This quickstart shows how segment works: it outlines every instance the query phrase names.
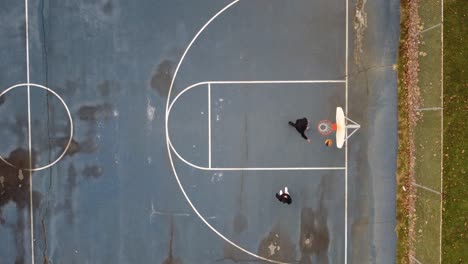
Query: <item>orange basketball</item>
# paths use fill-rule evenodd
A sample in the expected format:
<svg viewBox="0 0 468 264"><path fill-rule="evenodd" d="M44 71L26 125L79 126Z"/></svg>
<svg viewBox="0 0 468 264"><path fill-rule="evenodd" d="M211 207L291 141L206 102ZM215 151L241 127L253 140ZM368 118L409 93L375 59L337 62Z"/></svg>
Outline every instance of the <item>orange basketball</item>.
<svg viewBox="0 0 468 264"><path fill-rule="evenodd" d="M326 141L325 139L325 145L329 147L332 146L333 143L331 139L327 139Z"/></svg>

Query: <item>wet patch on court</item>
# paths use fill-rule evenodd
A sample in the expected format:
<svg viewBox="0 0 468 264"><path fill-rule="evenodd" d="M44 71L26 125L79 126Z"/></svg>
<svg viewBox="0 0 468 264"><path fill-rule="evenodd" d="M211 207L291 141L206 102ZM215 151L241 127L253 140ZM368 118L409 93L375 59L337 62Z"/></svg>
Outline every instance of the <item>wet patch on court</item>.
<svg viewBox="0 0 468 264"><path fill-rule="evenodd" d="M96 165L86 165L82 171L82 175L87 178L97 178L103 175L103 170L100 166Z"/></svg>
<svg viewBox="0 0 468 264"><path fill-rule="evenodd" d="M233 225L234 232L238 234L241 233L247 229L248 225L248 221L245 215L240 212L238 212L234 218Z"/></svg>
<svg viewBox="0 0 468 264"><path fill-rule="evenodd" d="M4 118L0 118L0 127L6 135L9 141L10 139L10 135L8 134L11 134L16 140L17 145L24 145L23 143L27 142L27 130L25 129L27 126L27 118L23 115L19 114L15 114L14 120L9 120ZM2 154L1 152L2 157L8 156L8 153L4 150L2 148ZM0 142L1 143L7 142L5 137L4 136Z"/></svg>
<svg viewBox="0 0 468 264"><path fill-rule="evenodd" d="M80 106L74 116L78 116L79 120L74 120L76 128L81 128L71 141L66 153L66 157L75 157L79 158L83 155L95 154L100 148L100 142L102 138L100 131L105 126L105 122L111 121L118 117L118 112L113 104L108 103L109 99L104 99L118 91L118 86L114 81L105 80L97 85L97 89L104 98L100 103L92 104L85 104ZM92 162L87 162L83 164L75 163L72 158L69 164L68 170L67 187L71 194L81 180L91 180L99 178L104 175L104 167L100 164ZM65 137L51 140L52 146L65 149L69 139ZM69 85L75 86L71 82ZM66 208L67 201L64 205Z"/></svg>
<svg viewBox="0 0 468 264"><path fill-rule="evenodd" d="M99 92L101 96L106 97L110 96L112 93L118 91L118 83L115 82L110 80L104 80L104 81L100 83L97 85L97 89Z"/></svg>
<svg viewBox="0 0 468 264"><path fill-rule="evenodd" d="M222 263L224 261L229 260L236 263L241 263L250 261L254 261L255 260L251 257L242 252L241 251L230 244L226 242L224 242L223 253L223 257L222 259L218 259L217 261Z"/></svg>
<svg viewBox="0 0 468 264"><path fill-rule="evenodd" d="M80 87L79 82L78 80L65 80L65 84L62 86L54 87L54 91L60 95L66 101L70 100L67 98L73 98L77 92Z"/></svg>
<svg viewBox="0 0 468 264"><path fill-rule="evenodd" d="M244 196L244 189L245 171L242 171L240 181L239 193L237 198L238 200L238 204L239 206L238 211L234 218L233 223L233 229L236 234L240 234L248 228L248 220L245 214L243 213L244 209L244 205L245 201Z"/></svg>
<svg viewBox="0 0 468 264"><path fill-rule="evenodd" d="M53 208L54 215L58 215L62 214L65 218L68 224L73 224L75 220L75 212L73 204L73 198L77 189L79 185L85 181L88 182L96 179L103 176L103 170L100 166L96 165L87 165L82 169L78 169L75 164L71 163L68 166L67 172L63 174L66 175L66 180L64 186L66 195L60 201L56 202ZM46 214L47 210L44 211Z"/></svg>
<svg viewBox="0 0 468 264"><path fill-rule="evenodd" d="M74 165L70 164L67 170L66 176L66 180L65 189L67 194L64 198L62 202L57 205L55 209L56 213L63 213L67 223L71 224L74 223L75 216L72 203L73 196L76 188L78 184L78 173Z"/></svg>
<svg viewBox="0 0 468 264"><path fill-rule="evenodd" d="M157 67L156 71L153 75L150 82L151 88L157 92L161 97L167 97L169 92L170 85L173 77L173 64L174 64L171 60L165 59L161 61Z"/></svg>
<svg viewBox="0 0 468 264"><path fill-rule="evenodd" d="M8 158L4 158L7 162L15 166L14 167L0 160L0 215L1 213L1 208L11 201L20 209L28 208L29 202L29 184L30 172L25 170L17 169L20 168L29 168L29 153L27 150L19 148L11 152ZM34 168L35 161L34 152L32 155L32 165ZM40 200L35 200L34 208L38 206ZM39 197L38 193L33 192L33 195Z"/></svg>
<svg viewBox="0 0 468 264"><path fill-rule="evenodd" d="M106 122L114 120L117 113L109 98L119 91L116 82L104 80L98 86L98 103L80 104L76 107L70 106L75 127L74 136L64 157L59 161L64 169L58 168L58 174L65 177L55 177L54 172L50 170L41 171L34 180L32 195L33 206L37 219L35 223L35 234L36 244L41 247L40 251L43 259L48 260L51 253L47 248L50 235L48 231L53 223L50 219L58 219L53 217L63 217L67 224L74 224L76 215L76 206L74 199L79 186L85 182L93 182L104 175L104 169L100 161L79 161L83 158L98 151L101 146L100 134ZM29 227L30 179L29 172L17 169L29 167L28 158L30 152L24 147L28 139L27 129L28 125L24 112L12 113L15 118L11 118L6 115L0 118L0 125L9 141L18 146L23 146L9 153L5 151L1 154L12 166L0 161L0 224L11 238L11 256L17 256L14 263L24 263L28 261ZM50 164L65 150L69 141L70 125L68 120L64 115L64 110L61 105L54 104L44 101L46 97L42 95L33 97L35 101L47 106L34 113L32 123L34 128L32 137L33 157L32 167L36 168ZM78 98L82 96L79 83L72 81L67 81L63 87L59 87L57 91L64 99L66 103L73 101L69 98ZM55 201L54 194L58 185L67 194ZM8 97L0 97L2 103L11 104ZM7 145L1 148L9 149Z"/></svg>
<svg viewBox="0 0 468 264"><path fill-rule="evenodd" d="M109 0L105 2L102 6L102 12L107 15L111 15L114 7L112 0Z"/></svg>
<svg viewBox="0 0 468 264"><path fill-rule="evenodd" d="M97 151L98 147L97 143L90 137L81 142L78 142L74 137L70 142L70 144L67 150L65 155L71 157L78 153L84 153L88 154ZM61 153L65 149L68 143L69 139L70 138L66 138L62 137L64 138L56 138L50 139L50 146L58 148L62 150Z"/></svg>
<svg viewBox="0 0 468 264"><path fill-rule="evenodd" d="M320 208L319 210L315 211L311 208L303 208L301 212L301 222L300 237L299 242L301 254L302 254L301 259L305 263L311 260L310 257L315 256L320 259L323 259L324 263L328 263L327 257L327 253L330 241L329 232L326 221L325 216L327 212L324 208Z"/></svg>
<svg viewBox="0 0 468 264"><path fill-rule="evenodd" d="M258 255L262 256L266 258L278 261L286 262L290 262L295 260L295 250L296 246L286 232L283 232L279 227L275 226L261 241L258 248Z"/></svg>
<svg viewBox="0 0 468 264"><path fill-rule="evenodd" d="M87 3L80 3L75 7L74 3L69 7L76 8L83 22L92 28L97 28L102 29L112 27L112 23L120 14L120 8L117 2L110 0L104 1L94 1Z"/></svg>
<svg viewBox="0 0 468 264"><path fill-rule="evenodd" d="M14 243L15 245L16 252L15 260L14 264L22 264L26 263L25 260L25 256L27 255L26 250L24 246L26 242L24 238L24 232L27 228L26 220L27 222L27 217L18 217L17 221L14 223L10 223L6 224L12 231L14 235L15 239ZM16 212L18 216L22 216L22 211L18 207Z"/></svg>
<svg viewBox="0 0 468 264"><path fill-rule="evenodd" d="M107 120L113 117L114 115L114 108L111 104L107 103L102 103L104 104L92 105L87 105L81 106L79 110L78 111L78 115L80 119L80 120L87 121L95 121L98 119Z"/></svg>
<svg viewBox="0 0 468 264"><path fill-rule="evenodd" d="M93 105L84 105L80 107L77 114L80 120L84 122L84 129L81 135L84 138L80 141L73 139L67 152L67 155L72 156L78 153L87 154L95 153L99 150L102 137L101 131L104 127L106 122L110 121L118 117L119 114L114 105L104 101L101 103ZM85 178L91 178L95 179L102 176L104 173L104 169L101 165L93 164L87 164L79 170ZM109 81L103 81L98 87L104 97L105 96L109 95L116 86Z"/></svg>
<svg viewBox="0 0 468 264"><path fill-rule="evenodd" d="M29 218L29 206L30 196L29 192L30 184L30 179L31 173L28 171L24 171L0 161L0 224L5 227L11 230L14 235L14 240L16 252L16 256L15 263L24 263L24 258L26 254L24 246L26 237L24 233L27 229L26 224ZM20 168L25 168L29 167L29 151L19 148L10 153L9 157L4 158L6 161ZM3 218L2 209L11 203L15 204L16 210L16 217ZM33 208L37 209L41 199L41 195L37 192L33 190ZM35 163L35 158L32 154L32 167Z"/></svg>

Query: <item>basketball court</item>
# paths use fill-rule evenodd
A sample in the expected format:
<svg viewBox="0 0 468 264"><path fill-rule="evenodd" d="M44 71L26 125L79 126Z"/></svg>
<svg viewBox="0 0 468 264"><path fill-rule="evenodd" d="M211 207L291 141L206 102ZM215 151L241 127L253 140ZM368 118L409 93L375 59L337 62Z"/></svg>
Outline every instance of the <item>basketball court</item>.
<svg viewBox="0 0 468 264"><path fill-rule="evenodd" d="M372 170L361 164L367 134L374 130L372 120L362 110L375 102L360 102L362 87L351 60L353 33L351 3L342 0L320 1L243 0L190 3L149 2L140 6L112 1L100 3L55 3L27 0L23 3L8 3L11 21L0 30L3 51L0 78L0 136L4 139L0 144L0 173L3 190L0 211L0 246L0 261L24 263L234 263L357 263L363 259L381 259L394 251L381 253L386 246L374 246L380 253L372 253L359 244L370 245L393 228L393 218L377 231L373 222L362 229L364 195L372 192L373 186L356 184ZM309 120L308 143L287 123L303 117ZM276 201L274 194L285 185L289 188L294 203L285 205ZM382 155L378 148L371 159L391 161L393 156ZM391 201L380 207L387 208L395 204ZM381 170L392 173L392 165ZM385 197L393 199L391 190ZM328 138L332 146L324 145Z"/></svg>

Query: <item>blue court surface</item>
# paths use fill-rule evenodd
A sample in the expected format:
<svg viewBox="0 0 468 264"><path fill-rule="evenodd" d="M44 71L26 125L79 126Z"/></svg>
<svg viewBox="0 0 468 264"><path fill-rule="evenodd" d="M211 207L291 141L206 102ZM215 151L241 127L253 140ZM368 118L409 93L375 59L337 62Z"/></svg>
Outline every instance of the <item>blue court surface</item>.
<svg viewBox="0 0 468 264"><path fill-rule="evenodd" d="M5 0L0 14L0 263L158 263L171 264L196 263L394 263L396 255L395 214L395 178L397 141L396 98L396 73L392 67L396 60L399 28L399 2L379 0L370 3L341 0L203 0L189 1L149 0L133 1L111 0L91 1ZM336 107L342 107L346 115L361 126L340 149L336 147L335 133L325 136L318 132L317 125L321 120L335 121ZM309 120L308 143L287 123L303 117ZM281 204L274 194L287 185L293 200L291 205ZM324 146L326 138L333 141L333 147Z"/></svg>

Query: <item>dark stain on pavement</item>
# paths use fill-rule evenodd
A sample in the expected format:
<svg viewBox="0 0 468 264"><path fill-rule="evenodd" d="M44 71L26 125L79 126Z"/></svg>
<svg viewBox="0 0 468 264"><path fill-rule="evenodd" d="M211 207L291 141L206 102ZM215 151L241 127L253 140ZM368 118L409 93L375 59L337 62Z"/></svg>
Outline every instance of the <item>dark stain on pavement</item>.
<svg viewBox="0 0 468 264"><path fill-rule="evenodd" d="M99 146L97 142L96 142L94 138L88 137L83 141L79 143L79 149L81 153L87 153L87 154L96 152L98 150Z"/></svg>
<svg viewBox="0 0 468 264"><path fill-rule="evenodd" d="M100 166L96 165L91 165L85 167L82 172L82 175L87 178L94 178L94 179L99 177L103 175L103 170Z"/></svg>
<svg viewBox="0 0 468 264"><path fill-rule="evenodd" d="M19 169L11 166L0 160L0 217L2 226L11 229L14 235L16 254L15 263L21 264L26 262L24 258L26 254L24 246L25 244L25 237L24 233L27 229L25 225L29 218L29 208L30 194L29 190L31 173L28 171ZM29 151L19 148L10 153L9 157L5 158L6 161L20 168L29 168ZM8 221L2 217L2 208L10 203L14 203L16 206L16 218L14 223ZM33 205L32 203L33 209L37 209L41 200L41 196L38 192L34 191L32 193ZM34 168L35 158L34 152L32 154L31 163ZM26 209L28 213L24 213Z"/></svg>
<svg viewBox="0 0 468 264"><path fill-rule="evenodd" d="M70 156L72 156L80 151L80 144L74 139L72 139L70 143L69 147L66 154ZM60 143L57 143L60 145L64 147L66 147L66 144L69 142L65 139L62 139Z"/></svg>
<svg viewBox="0 0 468 264"><path fill-rule="evenodd" d="M246 216L240 212L238 212L235 217L234 220L233 224L234 232L239 233L243 232L247 228L248 224L248 222Z"/></svg>
<svg viewBox="0 0 468 264"><path fill-rule="evenodd" d="M242 213L244 210L244 187L245 171L241 171L240 185L238 199L239 208L237 213L235 217L234 216L233 226L234 232L237 234L241 233L247 229L248 225L248 220L246 216Z"/></svg>
<svg viewBox="0 0 468 264"><path fill-rule="evenodd" d="M71 157L79 153L88 154L93 153L97 151L99 147L97 143L94 139L94 138L90 136L83 141L79 143L76 139L72 139L68 148L66 154L67 155ZM58 139L53 139L51 140L52 146L57 147L58 147L64 150L68 144L69 138L60 138Z"/></svg>
<svg viewBox="0 0 468 264"><path fill-rule="evenodd" d="M45 223L43 218L41 221L42 233L42 237L44 245L42 250L43 264L50 264L49 257L48 259L47 252L47 233Z"/></svg>
<svg viewBox="0 0 468 264"><path fill-rule="evenodd" d="M330 181L330 177L323 177L320 183L320 197L318 209L308 208L306 207L302 209L301 216L300 237L298 242L301 253L301 263L310 263L313 256L314 263L329 263L328 256L328 250L330 242L330 233L328 227L326 218L328 214L327 210L326 199L327 199L326 194L331 192L332 182Z"/></svg>
<svg viewBox="0 0 468 264"><path fill-rule="evenodd" d="M102 7L102 12L107 15L111 15L111 14L113 10L113 4L111 0L107 0L109 1L106 1Z"/></svg>
<svg viewBox="0 0 468 264"><path fill-rule="evenodd" d="M150 84L152 89L154 89L159 95L163 97L167 97L172 79L173 77L173 65L172 61L165 59L159 64L153 76L152 76Z"/></svg>
<svg viewBox="0 0 468 264"><path fill-rule="evenodd" d="M26 227L26 222L25 217L22 217L22 209L18 208L17 209L17 215L19 216L14 224L10 224L9 226L12 230L14 234L15 240L16 255L14 264L23 264L27 263L25 261L26 251L24 246L26 242L24 240L24 231Z"/></svg>
<svg viewBox="0 0 468 264"><path fill-rule="evenodd" d="M99 119L103 119L106 120L110 119L113 115L114 107L108 103L102 103L104 104L96 105L85 105L80 107L78 111L78 115L80 119L80 120L87 121L95 121Z"/></svg>
<svg viewBox="0 0 468 264"><path fill-rule="evenodd" d="M78 81L72 80L66 80L64 86L60 86L54 87L54 90L66 101L67 101L74 96L80 87L81 87Z"/></svg>
<svg viewBox="0 0 468 264"><path fill-rule="evenodd" d="M65 218L69 224L73 224L74 222L74 216L73 203L72 205L73 199L73 194L76 188L78 181L78 174L76 169L74 165L70 164L68 168L67 179L66 183L67 183L65 188L68 195L65 196L64 199L61 209L63 209L65 216Z"/></svg>
<svg viewBox="0 0 468 264"><path fill-rule="evenodd" d="M15 165L16 167L11 166L0 160L0 212L1 214L1 209L6 203L13 202L20 209L29 208L29 184L30 172L26 170L21 170L17 168L29 168L29 153L27 150L19 148L11 152L8 158L4 159L8 162ZM39 193L33 192L33 196L37 196L34 200L34 208L36 208L39 203ZM34 167L35 162L34 153L32 155L32 166Z"/></svg>
<svg viewBox="0 0 468 264"><path fill-rule="evenodd" d="M97 85L97 89L99 92L101 96L106 97L110 96L112 93L118 90L118 83L115 82L110 80L104 80L104 81Z"/></svg>
<svg viewBox="0 0 468 264"><path fill-rule="evenodd" d="M173 248L174 230L174 218L175 217L171 216L170 221L170 235L168 244L169 248L168 256L167 257L162 263L163 264L182 264L181 260L178 258L173 256Z"/></svg>
<svg viewBox="0 0 468 264"><path fill-rule="evenodd" d="M299 243L301 252L303 253L302 259L306 259L308 256L315 255L319 257L326 256L328 249L330 240L329 236L329 232L326 221L325 217L326 213L320 210L316 211L310 208L303 208L301 212L301 227ZM319 263L329 263L327 261Z"/></svg>
<svg viewBox="0 0 468 264"><path fill-rule="evenodd" d="M94 164L86 161L74 163L72 158L83 155L94 153L99 149L98 131L104 125L99 122L114 119L114 107L110 98L118 87L114 81L102 81L95 91L97 99L103 101L81 104L75 103L74 111L75 133L64 158L58 163L64 165L55 167L59 175L67 177L58 182L57 177L50 177L47 189L39 188L32 192L33 210L38 215L36 226L42 225L42 235L35 236L38 244L42 247L42 257L44 261L50 261L46 254L50 246L47 240L54 223L52 217L61 215L68 224L73 224L76 220L74 201L78 186L83 182L93 181L104 175L104 167L98 163ZM26 170L20 170L7 164L0 160L0 224L9 238L4 242L11 243L11 257L17 256L13 263L23 264L31 259L28 252L29 236L29 229L30 173ZM33 152L32 168L47 164L63 151L68 144L70 127L67 120L54 118L52 114L49 123L42 120L32 120L38 138L47 140L36 140L35 145L40 152ZM0 127L13 136L8 140L18 146L24 146L27 141L27 119L22 115L14 115L15 118L0 120ZM77 100L85 95L80 86L80 82L68 81L61 87L57 87L56 91L67 102L73 98ZM17 167L22 168L29 167L29 152L25 149L19 148L9 153L1 153L3 158ZM66 193L62 197L49 204L54 198L48 195L56 193L56 187L63 188L59 193ZM0 102L4 104L9 98L2 96ZM41 157L42 164L37 164L36 158ZM47 184L40 176L37 181ZM60 185L52 184L57 181ZM181 262L168 262L177 264ZM42 194L37 191L42 190Z"/></svg>
<svg viewBox="0 0 468 264"><path fill-rule="evenodd" d="M24 146L27 142L27 127L28 125L26 116L21 114L15 114L14 116L14 120L10 120L3 118L0 119L0 130L1 128L4 132L8 132L12 134L13 134L16 139L17 140L9 139L14 142L19 146L23 145ZM3 142L8 140L2 140L0 142L3 148ZM8 153L1 153L3 158L6 154Z"/></svg>
<svg viewBox="0 0 468 264"><path fill-rule="evenodd" d="M247 255L238 249L234 247L230 244L226 242L224 243L223 254L223 258L217 260L217 262L221 262L223 263L227 260L229 260L236 263L250 263L250 261L257 261L252 259L254 258Z"/></svg>
<svg viewBox="0 0 468 264"><path fill-rule="evenodd" d="M284 262L294 262L295 258L295 249L296 247L289 236L284 232L281 231L279 227L274 227L261 241L258 248L258 253L259 255L272 260Z"/></svg>

